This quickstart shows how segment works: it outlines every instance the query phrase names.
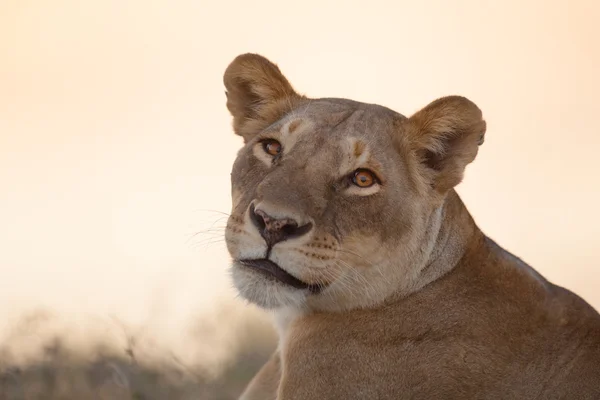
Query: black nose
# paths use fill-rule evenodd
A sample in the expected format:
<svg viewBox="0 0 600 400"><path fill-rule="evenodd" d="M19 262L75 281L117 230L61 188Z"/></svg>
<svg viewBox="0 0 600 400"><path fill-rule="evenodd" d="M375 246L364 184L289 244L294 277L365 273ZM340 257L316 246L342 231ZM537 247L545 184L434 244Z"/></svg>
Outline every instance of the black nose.
<svg viewBox="0 0 600 400"><path fill-rule="evenodd" d="M257 228L269 247L271 247L280 242L301 236L309 232L312 228L312 224L309 223L299 226L298 222L291 218L273 218L261 209L255 209L254 205L251 205L249 210L251 219L253 223Z"/></svg>

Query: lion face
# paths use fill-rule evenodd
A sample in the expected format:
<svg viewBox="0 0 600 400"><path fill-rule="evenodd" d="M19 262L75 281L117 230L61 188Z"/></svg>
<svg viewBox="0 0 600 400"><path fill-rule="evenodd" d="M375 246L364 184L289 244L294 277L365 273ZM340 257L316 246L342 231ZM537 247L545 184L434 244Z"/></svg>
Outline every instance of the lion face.
<svg viewBox="0 0 600 400"><path fill-rule="evenodd" d="M409 119L384 107L340 99L322 99L310 100L296 94L276 66L260 56L243 54L234 61L225 73L229 109L234 117L234 131L244 137L245 144L238 154L231 173L233 206L226 230L226 243L233 260L231 271L234 283L242 297L264 308L277 308L287 306L327 310L339 310L373 306L395 293L409 290L419 285L419 274L426 267L441 220L441 204L445 193L461 180L463 167L474 158L485 128L479 110L467 99L456 97L440 99Z"/></svg>

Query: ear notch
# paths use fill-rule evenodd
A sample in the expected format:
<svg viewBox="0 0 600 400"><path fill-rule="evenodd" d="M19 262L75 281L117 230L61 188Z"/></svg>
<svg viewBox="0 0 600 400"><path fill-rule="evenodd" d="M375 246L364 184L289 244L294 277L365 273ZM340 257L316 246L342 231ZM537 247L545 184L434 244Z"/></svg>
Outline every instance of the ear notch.
<svg viewBox="0 0 600 400"><path fill-rule="evenodd" d="M227 68L223 77L227 98L227 107L233 117L233 126L235 133L243 137L246 142L253 136L271 124L275 122L285 114L295 108L303 97L297 94L276 65L258 54L247 53L240 55L233 60Z"/></svg>
<svg viewBox="0 0 600 400"><path fill-rule="evenodd" d="M461 182L467 165L475 159L479 146L483 143L486 130L486 123L483 119L481 110L471 101L461 96L449 96L435 100L409 118L408 123L407 135L413 149L417 156L422 167L421 169L429 180L432 186L441 193L446 192Z"/></svg>

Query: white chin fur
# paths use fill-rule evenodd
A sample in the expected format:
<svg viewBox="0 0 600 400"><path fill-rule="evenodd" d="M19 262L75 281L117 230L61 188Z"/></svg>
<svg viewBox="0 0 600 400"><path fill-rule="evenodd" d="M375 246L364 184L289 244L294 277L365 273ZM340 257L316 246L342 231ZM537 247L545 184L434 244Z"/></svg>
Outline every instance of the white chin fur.
<svg viewBox="0 0 600 400"><path fill-rule="evenodd" d="M306 299L306 294L304 290L296 289L268 278L258 272L253 271L234 263L231 267L231 274L233 282L241 297L258 306L267 309L273 309L287 306L298 307L302 306Z"/></svg>

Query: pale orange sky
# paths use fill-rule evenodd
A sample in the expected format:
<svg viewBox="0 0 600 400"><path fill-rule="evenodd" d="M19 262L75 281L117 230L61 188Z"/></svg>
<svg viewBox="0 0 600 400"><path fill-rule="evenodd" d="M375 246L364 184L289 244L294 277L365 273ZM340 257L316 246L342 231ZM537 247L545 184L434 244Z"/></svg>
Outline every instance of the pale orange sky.
<svg viewBox="0 0 600 400"><path fill-rule="evenodd" d="M270 1L257 2L157 1L4 0L0 6L0 303L9 321L40 305L67 316L115 315L134 324L150 324L166 341L179 342L181 329L191 317L210 309L218 298L234 298L225 272L229 260L222 242L197 245L203 239L219 241L219 236L189 238L192 233L225 223L215 211L229 212L229 168L242 141L231 132L222 83L224 67L240 52L258 52L277 62L296 88L309 96L346 97L385 105L408 115L437 97L450 94L466 95L480 106L488 123L486 141L459 190L483 231L555 282L572 289L600 309L598 247L600 235L600 169L596 155L600 142L600 43L600 5L595 1L396 1L340 2L310 0L292 4Z"/></svg>

